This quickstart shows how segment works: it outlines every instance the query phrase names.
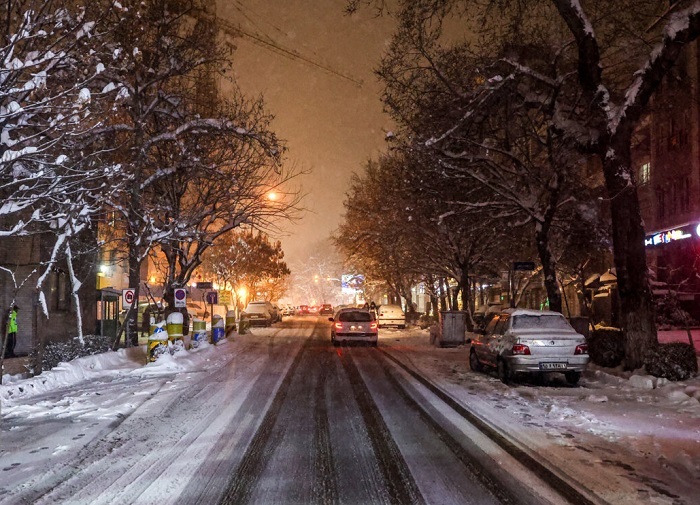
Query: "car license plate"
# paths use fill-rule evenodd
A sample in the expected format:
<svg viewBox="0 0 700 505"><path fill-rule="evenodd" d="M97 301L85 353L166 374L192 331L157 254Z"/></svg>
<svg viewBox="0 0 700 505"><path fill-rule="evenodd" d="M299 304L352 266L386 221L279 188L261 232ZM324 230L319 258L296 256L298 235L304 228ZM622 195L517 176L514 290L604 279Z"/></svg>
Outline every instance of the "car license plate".
<svg viewBox="0 0 700 505"><path fill-rule="evenodd" d="M567 363L550 362L546 362L544 363L540 363L540 369L544 370L561 369L566 369L567 367Z"/></svg>

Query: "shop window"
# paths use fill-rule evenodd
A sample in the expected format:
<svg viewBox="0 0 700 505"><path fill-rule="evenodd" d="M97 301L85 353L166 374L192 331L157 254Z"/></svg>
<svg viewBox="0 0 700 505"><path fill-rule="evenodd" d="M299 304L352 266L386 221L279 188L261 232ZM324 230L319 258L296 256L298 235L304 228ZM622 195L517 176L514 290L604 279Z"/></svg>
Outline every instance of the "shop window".
<svg viewBox="0 0 700 505"><path fill-rule="evenodd" d="M67 273L59 270L51 272L49 276L49 298L47 302L50 311L68 311L70 308L70 281Z"/></svg>
<svg viewBox="0 0 700 505"><path fill-rule="evenodd" d="M685 213L690 211L690 199L691 201L690 192L690 182L689 178L684 178L682 181L681 206L681 210Z"/></svg>
<svg viewBox="0 0 700 505"><path fill-rule="evenodd" d="M665 203L665 191L661 188L656 188L656 201L657 199L656 212L657 218L661 220L665 217L666 212Z"/></svg>
<svg viewBox="0 0 700 505"><path fill-rule="evenodd" d="M649 183L650 179L650 163L648 162L641 165L639 169L638 180L640 185Z"/></svg>

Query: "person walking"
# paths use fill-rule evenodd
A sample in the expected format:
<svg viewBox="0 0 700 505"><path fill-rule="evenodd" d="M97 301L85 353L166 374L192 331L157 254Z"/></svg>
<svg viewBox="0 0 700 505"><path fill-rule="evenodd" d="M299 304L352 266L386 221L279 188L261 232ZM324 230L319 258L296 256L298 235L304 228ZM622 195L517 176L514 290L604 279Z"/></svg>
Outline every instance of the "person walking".
<svg viewBox="0 0 700 505"><path fill-rule="evenodd" d="M16 357L14 353L14 349L16 344L16 335L18 327L17 324L17 315L19 308L17 305L14 305L9 314L8 319L6 331L7 336L7 340L5 356L7 358L12 358Z"/></svg>

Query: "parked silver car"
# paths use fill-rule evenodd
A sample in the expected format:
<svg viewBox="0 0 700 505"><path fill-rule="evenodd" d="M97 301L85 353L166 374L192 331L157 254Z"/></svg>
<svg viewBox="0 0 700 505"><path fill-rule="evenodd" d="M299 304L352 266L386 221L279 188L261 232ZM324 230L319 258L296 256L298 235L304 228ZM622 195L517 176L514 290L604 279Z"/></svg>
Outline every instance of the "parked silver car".
<svg viewBox="0 0 700 505"><path fill-rule="evenodd" d="M472 339L470 353L470 366L472 370L481 371L487 366L496 369L502 382L509 383L516 374L540 374L558 372L563 373L570 384L576 384L589 361L588 351L584 336L574 330L563 315L557 312L520 309L505 309L492 319L483 333Z"/></svg>
<svg viewBox="0 0 700 505"><path fill-rule="evenodd" d="M240 316L241 320L247 320L250 326L263 326L268 327L277 321L276 313L271 303L267 301L252 301L247 306Z"/></svg>
<svg viewBox="0 0 700 505"><path fill-rule="evenodd" d="M395 326L401 329L405 328L406 326L405 314L400 305L381 305L377 311L377 320L380 328L391 326Z"/></svg>

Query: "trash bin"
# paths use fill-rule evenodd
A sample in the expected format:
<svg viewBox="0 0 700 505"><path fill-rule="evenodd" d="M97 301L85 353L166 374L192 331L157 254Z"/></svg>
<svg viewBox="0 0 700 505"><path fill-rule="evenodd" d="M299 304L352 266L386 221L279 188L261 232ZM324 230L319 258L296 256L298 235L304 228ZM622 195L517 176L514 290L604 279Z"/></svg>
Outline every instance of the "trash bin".
<svg viewBox="0 0 700 505"><path fill-rule="evenodd" d="M156 324L151 335L149 335L147 347L147 358L148 362L154 362L161 354L168 353L168 334L165 328L166 324L164 321Z"/></svg>
<svg viewBox="0 0 700 505"><path fill-rule="evenodd" d="M191 345L192 348L196 348L208 341L206 326L206 321L196 318L193 321L193 329Z"/></svg>
<svg viewBox="0 0 700 505"><path fill-rule="evenodd" d="M185 344L183 338L183 328L184 316L179 312L173 312L167 316L166 325L168 337L173 347L173 353L181 350L185 350Z"/></svg>
<svg viewBox="0 0 700 505"><path fill-rule="evenodd" d="M212 321L212 343L215 344L221 340L225 337L225 325L222 316L218 315L214 315Z"/></svg>
<svg viewBox="0 0 700 505"><path fill-rule="evenodd" d="M465 337L467 313L464 311L441 311L438 326L438 333L435 341L438 346L443 347L465 345Z"/></svg>

